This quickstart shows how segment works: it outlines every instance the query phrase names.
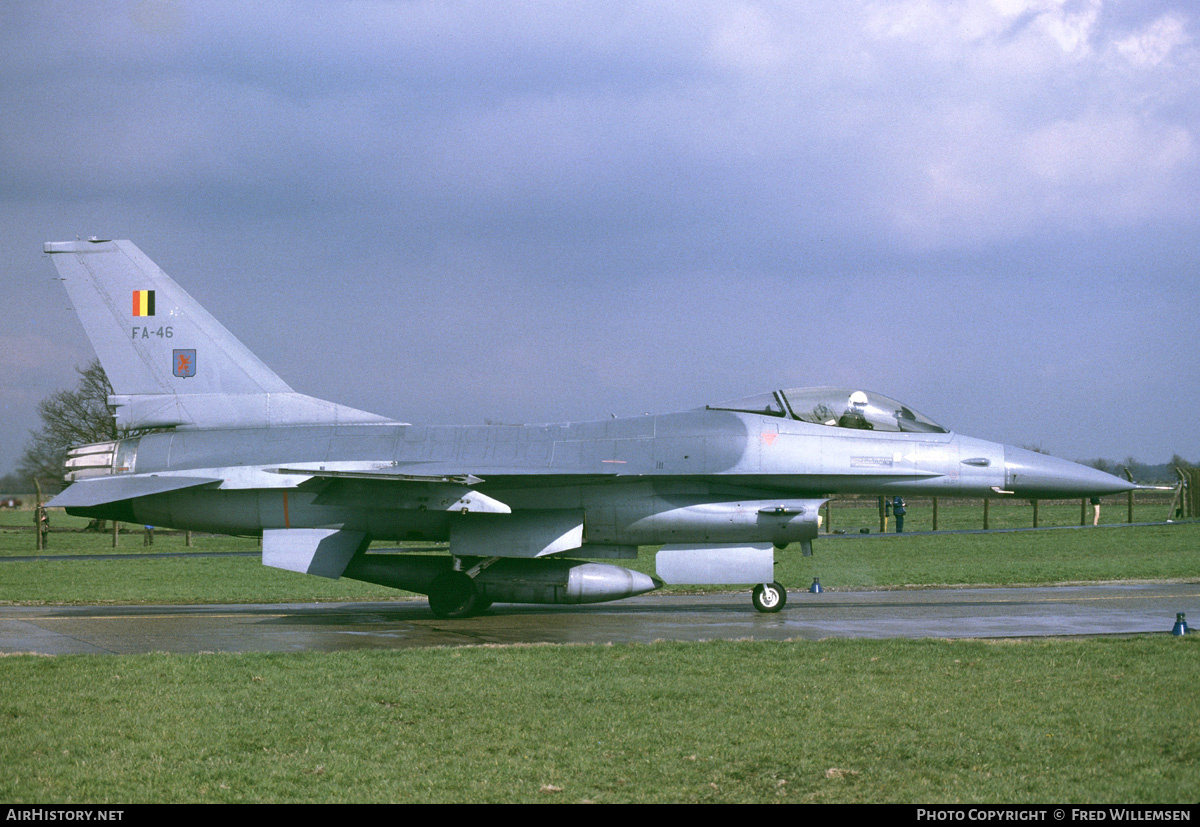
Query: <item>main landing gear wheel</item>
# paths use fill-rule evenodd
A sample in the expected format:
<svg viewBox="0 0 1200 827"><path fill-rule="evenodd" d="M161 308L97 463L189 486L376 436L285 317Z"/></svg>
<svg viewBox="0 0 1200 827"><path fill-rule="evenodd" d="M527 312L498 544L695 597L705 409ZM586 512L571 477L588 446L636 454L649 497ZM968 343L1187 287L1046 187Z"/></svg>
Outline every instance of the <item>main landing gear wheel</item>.
<svg viewBox="0 0 1200 827"><path fill-rule="evenodd" d="M780 611L785 605L787 600L787 593L785 588L777 582L756 585L752 591L752 603L757 611L765 613L772 613Z"/></svg>
<svg viewBox="0 0 1200 827"><path fill-rule="evenodd" d="M431 583L429 595L429 606L434 615L440 618L457 618L468 617L481 609L481 601L472 578L460 571L448 571L440 574Z"/></svg>

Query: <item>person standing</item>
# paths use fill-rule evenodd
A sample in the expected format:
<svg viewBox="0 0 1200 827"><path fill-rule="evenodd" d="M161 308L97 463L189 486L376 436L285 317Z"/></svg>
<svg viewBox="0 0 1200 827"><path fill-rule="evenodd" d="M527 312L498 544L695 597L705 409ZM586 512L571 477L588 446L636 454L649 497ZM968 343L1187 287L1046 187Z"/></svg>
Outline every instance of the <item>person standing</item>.
<svg viewBox="0 0 1200 827"><path fill-rule="evenodd" d="M38 534L39 544L38 548L43 549L47 548L48 540L49 526L48 511L40 502L35 509L35 523Z"/></svg>
<svg viewBox="0 0 1200 827"><path fill-rule="evenodd" d="M904 516L906 512L906 508L903 498L899 496L895 496L892 503L892 511L895 518L896 528L896 533L902 533L904 529Z"/></svg>

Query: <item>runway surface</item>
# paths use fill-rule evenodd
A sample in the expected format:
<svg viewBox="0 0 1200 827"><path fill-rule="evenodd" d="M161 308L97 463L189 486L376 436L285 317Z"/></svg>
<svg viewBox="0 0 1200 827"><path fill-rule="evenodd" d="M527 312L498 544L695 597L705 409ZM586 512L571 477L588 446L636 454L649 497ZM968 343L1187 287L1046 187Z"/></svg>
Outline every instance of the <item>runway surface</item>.
<svg viewBox="0 0 1200 827"><path fill-rule="evenodd" d="M967 638L1170 633L1178 611L1200 623L1200 583L973 589L949 589L791 593L786 607L776 615L754 612L748 594L652 595L597 606L537 606L497 605L480 617L456 620L435 619L424 601L318 604L167 606L0 607L0 653L99 654L377 650L492 644L579 643L726 640L813 640L835 637L882 638Z"/></svg>

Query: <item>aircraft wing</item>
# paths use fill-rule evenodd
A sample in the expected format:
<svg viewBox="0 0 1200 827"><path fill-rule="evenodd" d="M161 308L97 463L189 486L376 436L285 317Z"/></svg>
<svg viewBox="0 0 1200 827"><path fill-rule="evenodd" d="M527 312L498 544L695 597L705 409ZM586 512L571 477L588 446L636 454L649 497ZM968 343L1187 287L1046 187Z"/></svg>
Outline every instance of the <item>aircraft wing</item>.
<svg viewBox="0 0 1200 827"><path fill-rule="evenodd" d="M472 474L417 475L390 468L366 469L315 469L299 467L281 467L279 473L310 476L297 487L316 494L313 505L390 508L502 516L456 521L450 529L451 549L459 556L540 558L583 546L583 509L524 509L515 514L509 505L472 487L486 481ZM335 536L278 531L272 542L282 550L272 558L295 560L285 565L274 562L268 564L308 572L341 570L361 538L347 534ZM572 475L575 482L591 479L586 475ZM563 479L556 474L554 481L561 484Z"/></svg>
<svg viewBox="0 0 1200 827"><path fill-rule="evenodd" d="M387 508L475 513L510 514L512 510L507 504L471 488L483 480L470 474L427 476L391 473L380 471L318 470L298 468L279 468L277 473L303 475L311 477L297 487L301 490L316 492L315 505L329 505L359 506L374 499Z"/></svg>
<svg viewBox="0 0 1200 827"><path fill-rule="evenodd" d="M594 484L599 480L616 480L617 474L511 474L507 470L498 476L490 474L486 480L472 473L444 474L414 474L391 468L351 469L328 469L297 466L274 468L276 473L310 477L298 486L298 490L316 493L314 504L353 507L359 507L370 502L381 508L450 511L468 513L512 514L510 506L496 497L481 492L475 486L488 482L506 490L527 487L562 487L570 485Z"/></svg>

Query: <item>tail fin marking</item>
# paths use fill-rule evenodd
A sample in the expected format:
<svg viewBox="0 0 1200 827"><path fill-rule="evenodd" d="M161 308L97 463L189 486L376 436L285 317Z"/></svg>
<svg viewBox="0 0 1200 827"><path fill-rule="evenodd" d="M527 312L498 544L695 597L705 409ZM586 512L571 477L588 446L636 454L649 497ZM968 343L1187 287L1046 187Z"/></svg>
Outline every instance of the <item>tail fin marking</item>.
<svg viewBox="0 0 1200 827"><path fill-rule="evenodd" d="M51 256L87 334L115 391L109 401L117 407L117 423L125 427L258 427L272 425L390 422L383 417L296 393L130 241L48 242L43 249Z"/></svg>

